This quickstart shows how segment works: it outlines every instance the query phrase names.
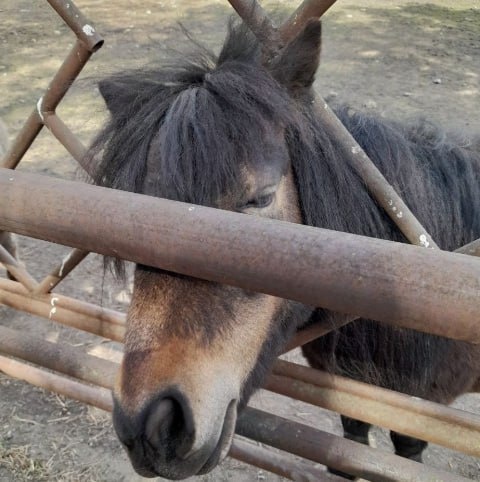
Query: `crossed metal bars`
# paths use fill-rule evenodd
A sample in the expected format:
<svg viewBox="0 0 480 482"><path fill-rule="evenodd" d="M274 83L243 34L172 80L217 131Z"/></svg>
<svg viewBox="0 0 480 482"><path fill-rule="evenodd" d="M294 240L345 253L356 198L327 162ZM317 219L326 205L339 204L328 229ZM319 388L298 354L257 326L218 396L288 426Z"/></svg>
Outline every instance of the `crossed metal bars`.
<svg viewBox="0 0 480 482"><path fill-rule="evenodd" d="M278 363L267 384L268 389L282 393L417 437L469 452L480 432L480 421L473 415L465 417L459 411L422 401L414 407L398 394L335 377L327 377L311 369ZM306 427L249 409L240 421L238 430L242 434L325 464L374 480L386 480L386 473L394 474L396 480L414 480L425 475L443 480L461 479L394 456L380 456L369 448ZM124 315L76 300L48 293L89 253L83 249L75 249L46 277L39 283L0 244L0 260L17 282L0 279L0 303L50 318L65 324L120 341L123 335ZM102 38L70 0L47 0L77 36L77 41L4 158L1 166L14 170L44 124L88 173L89 166L84 163L85 148L54 111L70 86L90 57L103 43ZM435 243L323 100L318 95L316 99L317 112L325 126L344 148L344 155L358 170L372 194L412 244L435 247ZM41 340L30 339L1 328L0 352L29 361L101 387L110 387L114 367L108 366L98 377L92 378L92 362L101 367L103 362L83 354L67 354L61 346L52 347ZM296 35L311 17L320 17L336 0L305 0L283 25L277 28L256 0L230 0L231 4L261 41L267 56L276 55L286 43ZM0 370L12 375L107 409L111 404L106 388L97 388L0 356ZM296 480L339 480L303 462L294 461L264 449L254 448L237 439L230 455ZM473 317L466 315L465 324L453 333L445 323L436 323L437 333L477 342ZM420 430L408 424L392 425L396 413L403 413L407 416L426 416L438 422L432 428ZM301 345L327 332L330 328L323 324L300 332L288 348ZM290 447L286 436L279 435L283 426L312 438L310 443ZM480 255L480 239L460 250L476 256ZM465 427L459 438L453 439L444 427ZM372 399L385 401L386 413L371 406ZM354 410L358 399L361 407L370 405L366 420L364 410ZM52 362L52 352L60 360L65 360L64 364ZM332 403L324 390L335 395ZM355 317L345 316L343 323L351 321ZM74 190L80 192L85 188L78 184ZM1 227L13 226L5 222L5 215ZM372 460L380 461L382 465L372 464ZM42 182L40 175L34 182ZM7 179L2 171L1 180ZM432 330L431 324L423 329ZM340 452L331 449L338 446ZM17 174L12 179L24 176Z"/></svg>

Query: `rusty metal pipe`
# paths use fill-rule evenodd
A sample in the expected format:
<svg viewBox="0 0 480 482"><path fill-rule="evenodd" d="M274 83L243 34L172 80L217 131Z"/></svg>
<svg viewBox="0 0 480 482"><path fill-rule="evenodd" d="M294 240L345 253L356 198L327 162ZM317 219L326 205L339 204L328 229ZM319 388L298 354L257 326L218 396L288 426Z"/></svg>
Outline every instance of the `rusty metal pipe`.
<svg viewBox="0 0 480 482"><path fill-rule="evenodd" d="M102 409L107 411L111 411L113 407L113 403L110 390L103 388L90 386L51 372L0 355L0 371L11 377L25 381L31 384L45 389Z"/></svg>
<svg viewBox="0 0 480 482"><path fill-rule="evenodd" d="M480 431L480 414L474 414L433 402L357 381L348 378L330 374L310 367L278 359L273 368L273 373L279 375L296 379L315 386L336 389L364 398L380 401L393 407L407 410L412 413L427 416L456 425Z"/></svg>
<svg viewBox="0 0 480 482"><path fill-rule="evenodd" d="M0 288L6 292L16 294L24 297L27 303L31 300L38 300L50 305L52 298L56 297L55 305L69 310L75 313L83 314L89 317L97 319L97 321L122 326L125 324L125 314L121 312L99 306L83 301L72 298L56 293L46 294L48 293L30 293L18 283L13 281L0 278Z"/></svg>
<svg viewBox="0 0 480 482"><path fill-rule="evenodd" d="M6 154L2 162L2 167L14 170L41 130L46 117L53 114L57 106L63 98L73 82L89 59L92 53L82 41L77 40L67 57L53 78L44 94L39 100L36 107L19 134ZM73 146L80 141L70 140L69 144Z"/></svg>
<svg viewBox="0 0 480 482"><path fill-rule="evenodd" d="M81 40L77 40L59 69L50 83L43 97L41 97L37 105L37 109L42 121L45 116L55 112L56 108L66 94L72 83L77 77L92 54L92 53Z"/></svg>
<svg viewBox="0 0 480 482"><path fill-rule="evenodd" d="M96 51L102 46L104 41L93 26L71 0L48 0L48 2L57 13L72 30L80 41L85 44L88 50L92 53Z"/></svg>
<svg viewBox="0 0 480 482"><path fill-rule="evenodd" d="M376 450L358 443L285 419L251 407L247 407L237 421L236 433L272 446L277 448L373 482L405 482L433 480L439 480L443 482L464 481L468 480L456 474L452 474L391 454Z"/></svg>
<svg viewBox="0 0 480 482"><path fill-rule="evenodd" d="M466 245L460 248L455 251L463 254L480 257L480 239L477 239Z"/></svg>
<svg viewBox="0 0 480 482"><path fill-rule="evenodd" d="M18 164L25 154L43 127L43 123L35 108L31 113L20 131L8 149L1 162L0 166L4 168L15 169Z"/></svg>
<svg viewBox="0 0 480 482"><path fill-rule="evenodd" d="M331 312L326 316L328 316L324 321L313 324L305 328L298 330L294 337L289 341L283 351L285 353L301 346L329 333L334 330L336 330L358 318L355 316Z"/></svg>
<svg viewBox="0 0 480 482"><path fill-rule="evenodd" d="M277 54L280 39L277 28L257 0L228 0L230 4L252 31L257 39L259 39L267 59Z"/></svg>
<svg viewBox="0 0 480 482"><path fill-rule="evenodd" d="M8 283L15 283L7 280L0 279L0 304L41 317L100 336L119 342L123 341L125 330L124 325L112 323L109 314L101 312L101 308L95 307L97 312L96 316L89 315L81 312L87 304L79 302L75 303L64 302L67 300L72 300L57 294L45 295L44 297L27 295L29 293L16 293L2 288ZM79 307L78 311L73 310L74 307Z"/></svg>
<svg viewBox="0 0 480 482"><path fill-rule="evenodd" d="M475 343L480 342L478 315L480 311L480 261L469 256L438 251L419 249L413 246L235 213L66 181L33 174L0 170L0 229L6 230L193 276L299 301L309 305L346 313Z"/></svg>
<svg viewBox="0 0 480 482"><path fill-rule="evenodd" d="M55 287L82 261L88 256L89 252L77 249L74 249L69 253L55 269L42 280L34 291L35 294L48 293Z"/></svg>
<svg viewBox="0 0 480 482"><path fill-rule="evenodd" d="M86 162L86 157L87 149L62 120L54 113L45 113L43 121L45 126L47 127L54 136L89 175L92 176L91 165Z"/></svg>
<svg viewBox="0 0 480 482"><path fill-rule="evenodd" d="M77 41L74 46L48 86L43 97L38 100L37 107L33 111L0 164L3 168L15 169L18 164L41 130L46 116L54 113L55 109L92 54L103 45L103 39L96 31L71 0L48 0L51 5L74 32L77 36ZM60 135L60 139L74 152L79 152L79 142L72 133L67 133L64 128Z"/></svg>
<svg viewBox="0 0 480 482"><path fill-rule="evenodd" d="M0 325L0 353L18 358L38 365L105 388L111 388L119 365L110 361L89 355L78 347L59 344L42 339L37 336L30 335L26 332L20 332Z"/></svg>
<svg viewBox="0 0 480 482"><path fill-rule="evenodd" d="M439 249L432 238L400 197L349 132L321 97L317 96L316 101L316 112L321 121L322 125L338 143L347 162L354 167L365 183L371 194L390 217L407 239L414 245Z"/></svg>
<svg viewBox="0 0 480 482"><path fill-rule="evenodd" d="M347 324L358 319L358 317L349 315L342 315L338 313L331 313L330 316L323 321L302 329L298 331L292 340L290 340L284 350L284 353L304 345L334 330L338 329ZM478 239L454 251L457 253L465 254L480 257L480 239Z"/></svg>
<svg viewBox="0 0 480 482"><path fill-rule="evenodd" d="M265 389L324 408L369 423L478 457L480 457L480 416L424 400L341 377L335 376L304 366L278 360L273 367L273 375L268 378Z"/></svg>
<svg viewBox="0 0 480 482"><path fill-rule="evenodd" d="M345 478L335 476L304 461L300 460L294 460L286 453L278 454L259 445L254 444L235 437L229 453L230 457L260 468L297 482L345 482Z"/></svg>
<svg viewBox="0 0 480 482"><path fill-rule="evenodd" d="M29 291L34 291L38 286L37 282L27 271L7 250L4 246L0 244L0 263L4 265L7 271L17 280Z"/></svg>
<svg viewBox="0 0 480 482"><path fill-rule="evenodd" d="M280 35L285 44L286 43L297 36L310 18L320 18L337 0L304 0L301 4L283 24L279 29Z"/></svg>
<svg viewBox="0 0 480 482"><path fill-rule="evenodd" d="M354 167L362 178L371 194L390 217L407 239L414 245L439 249L435 242L394 189L330 108L321 95L316 95L315 104L315 110L320 119L323 126L339 144L348 163ZM319 18L326 9L320 8L319 4L324 4L327 9L330 5L328 0L320 2L306 1L304 12L308 14L298 18L294 28L291 28L290 18L281 28L283 41L287 41L293 39L287 35L294 35L299 32L308 20L312 17L317 4L318 11L316 17Z"/></svg>
<svg viewBox="0 0 480 482"><path fill-rule="evenodd" d="M74 346L65 347L56 343L50 342L0 326L0 353L18 358L43 367L104 388L111 389L113 384L118 365L112 362L85 354L82 350ZM232 447L230 455L236 458L294 480L321 481L325 473L305 463L290 461L283 456L271 453L260 447L237 440L237 444ZM324 477L323 480L332 480Z"/></svg>

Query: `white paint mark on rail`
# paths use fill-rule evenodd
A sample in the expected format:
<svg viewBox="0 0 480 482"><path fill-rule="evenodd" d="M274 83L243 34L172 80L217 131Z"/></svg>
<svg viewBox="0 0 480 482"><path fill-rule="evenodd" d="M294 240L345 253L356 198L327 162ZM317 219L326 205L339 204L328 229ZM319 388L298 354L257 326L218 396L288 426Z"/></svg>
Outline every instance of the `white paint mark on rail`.
<svg viewBox="0 0 480 482"><path fill-rule="evenodd" d="M44 121L44 117L42 111L43 96L38 100L37 105L37 111L42 121L43 123Z"/></svg>
<svg viewBox="0 0 480 482"><path fill-rule="evenodd" d="M59 298L57 297L52 297L50 303L52 307L49 314L49 319L51 319L54 314L55 314L57 310L56 306L55 305L57 301L58 303Z"/></svg>
<svg viewBox="0 0 480 482"><path fill-rule="evenodd" d="M95 31L94 27L88 24L86 24L82 27L82 31L88 36L93 36L95 32Z"/></svg>

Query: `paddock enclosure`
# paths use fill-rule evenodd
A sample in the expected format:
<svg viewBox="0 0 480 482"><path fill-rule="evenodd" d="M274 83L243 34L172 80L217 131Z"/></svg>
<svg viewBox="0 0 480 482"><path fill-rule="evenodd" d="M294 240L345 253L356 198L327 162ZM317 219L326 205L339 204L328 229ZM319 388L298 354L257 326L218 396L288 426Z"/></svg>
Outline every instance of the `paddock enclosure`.
<svg viewBox="0 0 480 482"><path fill-rule="evenodd" d="M68 126L71 119L63 119L57 108L70 87L92 55L102 47L104 40L96 28L102 19L87 19L71 1L47 1L72 31L77 40L0 163L0 229L74 248L39 281L0 245L0 261L17 281L0 277L0 304L120 343L124 332L124 313L59 293L57 287L91 252L116 256L127 260L292 299L357 316L345 316L345 324L359 316L479 344L480 282L480 240L458 249L459 253L446 253L435 249L435 243L334 115L320 95L314 99L324 123L342 146L346 155L358 166L369 189L413 246L254 218L197 206L176 203L15 170L44 125L88 174L90 166L83 162L85 147ZM324 464L369 480L470 480L458 473L418 463L332 435L318 426L304 424L249 406L239 419L231 457L292 480L343 480L324 471ZM267 390L480 458L480 415L440 405L314 370L279 358L265 386ZM76 346L1 325L0 330L0 372L105 410L112 410L110 390L118 363ZM320 17L336 2L305 0L282 25L277 25L256 1L245 0L228 2L259 37L266 39L268 48L275 50L296 33L309 17ZM329 330L323 325L300 332L287 349L293 349ZM130 221L146 212L152 213L149 228ZM365 275L374 258L375 271ZM261 232L262 243L251 243ZM356 256L355 266L351 262L351 252Z"/></svg>

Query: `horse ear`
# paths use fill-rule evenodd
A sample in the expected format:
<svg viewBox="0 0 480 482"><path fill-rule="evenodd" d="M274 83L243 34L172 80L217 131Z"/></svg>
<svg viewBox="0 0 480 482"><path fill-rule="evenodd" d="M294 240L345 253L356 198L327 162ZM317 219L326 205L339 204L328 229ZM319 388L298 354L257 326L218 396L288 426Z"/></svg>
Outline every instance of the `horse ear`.
<svg viewBox="0 0 480 482"><path fill-rule="evenodd" d="M321 48L321 21L312 18L306 25L302 31L285 47L280 55L275 61L272 71L272 75L282 84L286 86L292 93L299 93L309 89L312 85L319 65Z"/></svg>
<svg viewBox="0 0 480 482"><path fill-rule="evenodd" d="M129 105L133 101L137 94L132 94L131 90L121 80L115 79L106 79L99 82L98 86L100 93L104 100L108 109L112 115L114 115L121 110L124 110L126 105Z"/></svg>

